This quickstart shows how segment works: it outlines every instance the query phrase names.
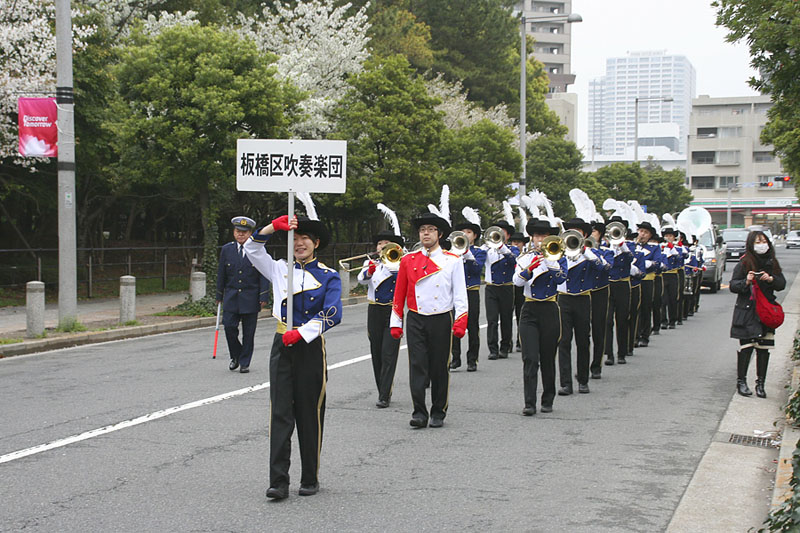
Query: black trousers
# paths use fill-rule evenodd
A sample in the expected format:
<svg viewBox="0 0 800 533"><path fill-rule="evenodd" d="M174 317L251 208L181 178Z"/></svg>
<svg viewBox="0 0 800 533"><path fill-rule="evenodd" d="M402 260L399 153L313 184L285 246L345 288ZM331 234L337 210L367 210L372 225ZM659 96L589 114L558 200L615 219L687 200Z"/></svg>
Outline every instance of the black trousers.
<svg viewBox="0 0 800 533"><path fill-rule="evenodd" d="M683 308L685 297L684 293L686 280L685 272L683 268L678 269L678 280L677 303L677 320L682 322L683 314Z"/></svg>
<svg viewBox="0 0 800 533"><path fill-rule="evenodd" d="M697 276L697 281L695 286L694 297L694 305L691 311L696 313L699 309L699 305L701 293L702 281L703 274L701 270Z"/></svg>
<svg viewBox="0 0 800 533"><path fill-rule="evenodd" d="M561 386L571 388L573 384L572 380L571 347L574 333L576 348L576 362L578 383L587 384L589 377L590 355L590 334L592 305L590 294L574 295L559 293L557 302L560 310L561 328L561 336L558 347L559 375Z"/></svg>
<svg viewBox="0 0 800 533"><path fill-rule="evenodd" d="M390 333L389 322L392 310L392 305L368 304L367 328L373 369L379 400L390 401L400 345L400 339L394 339Z"/></svg>
<svg viewBox="0 0 800 533"><path fill-rule="evenodd" d="M519 331L519 327L520 319L522 308L525 302L524 287L514 286L514 313L516 320L517 331L516 336L516 344L518 348L521 346L521 343Z"/></svg>
<svg viewBox="0 0 800 533"><path fill-rule="evenodd" d="M431 401L430 418L445 419L448 403L449 379L449 367L451 348L453 317L451 312L432 315L421 315L410 310L406 316L407 341L409 360L409 377L412 400L414 408L412 417L428 420L429 414L426 404L426 383L430 380L431 392Z"/></svg>
<svg viewBox="0 0 800 533"><path fill-rule="evenodd" d="M637 339L649 341L652 325L655 284L655 278L651 280L642 280L640 285L641 289L641 303L639 316L638 335Z"/></svg>
<svg viewBox="0 0 800 533"><path fill-rule="evenodd" d="M609 284L610 289L609 306L607 321L606 341L605 352L608 356L613 356L614 330L614 326L616 323L617 354L625 357L628 353L628 331L631 290L630 284L628 280L622 281L611 281Z"/></svg>
<svg viewBox="0 0 800 533"><path fill-rule="evenodd" d="M632 353L634 348L636 337L638 330L640 308L641 306L641 284L631 286L631 291L628 330L628 341L627 345L628 349L628 354Z"/></svg>
<svg viewBox="0 0 800 533"><path fill-rule="evenodd" d="M662 305L662 324L667 323L673 327L676 323L678 315L678 297L679 281L677 272L667 272L663 274L663 285L664 287Z"/></svg>
<svg viewBox="0 0 800 533"><path fill-rule="evenodd" d="M652 326L652 331L660 331L662 322L662 311L664 286L662 273L655 276L654 284L652 314L653 321Z"/></svg>
<svg viewBox="0 0 800 533"><path fill-rule="evenodd" d="M292 434L296 424L302 465L301 484L312 484L317 483L324 421L327 377L325 345L321 336L309 343L301 341L290 347L283 346L281 334L275 333L270 358L270 425L269 429L270 451L270 487L288 486Z"/></svg>
<svg viewBox="0 0 800 533"><path fill-rule="evenodd" d="M591 291L591 322L592 348L592 359L590 367L593 372L597 373L601 372L604 349L607 330L607 320L609 309L609 286Z"/></svg>
<svg viewBox="0 0 800 533"><path fill-rule="evenodd" d="M556 394L555 377L555 359L561 331L559 307L555 301L547 301L539 302L527 301L523 306L520 322L520 332L522 340L522 348L524 395L525 407L536 407L537 403L538 374L541 368L542 389L541 406L552 406Z"/></svg>
<svg viewBox="0 0 800 533"><path fill-rule="evenodd" d="M513 298L513 285L491 285L487 284L485 288L487 323L487 338L490 355L496 355L500 352L507 353L511 351L512 343ZM498 349L498 321L500 326L500 340Z"/></svg>
<svg viewBox="0 0 800 533"><path fill-rule="evenodd" d="M467 337L468 337L467 364L477 363L479 355L480 345L479 333L480 299L480 294L479 290L467 290L468 310ZM453 335L452 342L452 358L453 362L461 363L461 340Z"/></svg>
<svg viewBox="0 0 800 533"><path fill-rule="evenodd" d="M251 313L241 314L230 312L223 312L223 321L225 334L231 359L238 361L242 367L249 367L253 353L254 347L254 337L256 329L258 317L258 313ZM242 338L240 343L239 336L239 325L240 321L242 328Z"/></svg>

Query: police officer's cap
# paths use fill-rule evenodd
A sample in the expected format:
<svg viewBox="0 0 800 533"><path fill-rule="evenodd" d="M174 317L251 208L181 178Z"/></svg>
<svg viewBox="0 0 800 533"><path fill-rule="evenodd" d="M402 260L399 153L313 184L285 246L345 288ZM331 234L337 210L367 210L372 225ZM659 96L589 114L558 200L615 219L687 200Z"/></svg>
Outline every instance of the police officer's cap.
<svg viewBox="0 0 800 533"><path fill-rule="evenodd" d="M246 231L252 231L255 229L256 223L253 219L245 216L238 216L231 219L231 223L235 228Z"/></svg>

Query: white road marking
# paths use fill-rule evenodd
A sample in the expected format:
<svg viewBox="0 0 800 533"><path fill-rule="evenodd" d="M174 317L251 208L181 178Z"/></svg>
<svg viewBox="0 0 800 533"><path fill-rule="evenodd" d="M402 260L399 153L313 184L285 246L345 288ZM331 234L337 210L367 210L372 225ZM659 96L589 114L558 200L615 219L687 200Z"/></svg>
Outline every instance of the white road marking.
<svg viewBox="0 0 800 533"><path fill-rule="evenodd" d="M266 389L270 387L270 381L261 384L255 385L177 406L153 412L142 416L127 420L47 443L16 451L0 456L0 464L5 463L78 442L163 418L173 414L195 408L220 402L225 400ZM371 353L327 366L328 370L333 370L371 359ZM487 328L487 324L482 324L479 329ZM400 349L406 349L407 345L403 344Z"/></svg>

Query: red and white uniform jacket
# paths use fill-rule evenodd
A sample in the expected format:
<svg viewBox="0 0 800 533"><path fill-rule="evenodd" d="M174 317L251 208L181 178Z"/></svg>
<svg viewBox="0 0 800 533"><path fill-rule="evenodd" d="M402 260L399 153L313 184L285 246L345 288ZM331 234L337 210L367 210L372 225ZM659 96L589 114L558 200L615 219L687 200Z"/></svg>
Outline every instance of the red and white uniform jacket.
<svg viewBox="0 0 800 533"><path fill-rule="evenodd" d="M392 314L390 320L390 327L403 327L404 308L407 303L410 311L423 315L436 315L454 310L455 324L467 325L467 293L462 258L438 247L429 255L426 249L404 255L401 261L396 284Z"/></svg>

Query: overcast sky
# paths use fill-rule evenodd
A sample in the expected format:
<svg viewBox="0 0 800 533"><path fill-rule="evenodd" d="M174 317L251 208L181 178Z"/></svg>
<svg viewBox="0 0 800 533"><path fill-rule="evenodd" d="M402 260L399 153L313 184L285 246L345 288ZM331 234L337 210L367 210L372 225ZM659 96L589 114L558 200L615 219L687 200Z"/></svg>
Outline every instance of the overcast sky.
<svg viewBox="0 0 800 533"><path fill-rule="evenodd" d="M715 25L715 11L710 5L710 0L572 0L572 11L583 16L583 22L572 25L572 73L577 74L576 82L568 91L578 93L578 146L582 148L587 145L588 125L588 81L605 74L605 62L607 58L625 56L628 51L665 50L669 54L685 55L697 71L697 95L707 94L713 97L751 95L758 94L747 85L747 79L755 73L749 66L749 57L746 45L741 44L733 45L725 41L726 30Z"/></svg>

